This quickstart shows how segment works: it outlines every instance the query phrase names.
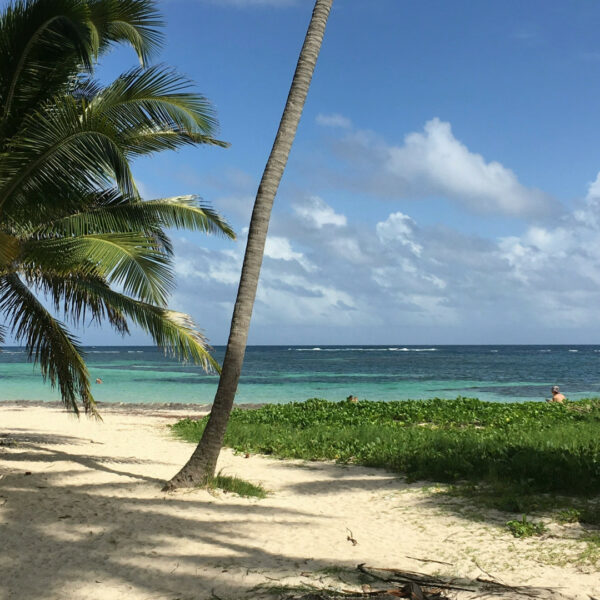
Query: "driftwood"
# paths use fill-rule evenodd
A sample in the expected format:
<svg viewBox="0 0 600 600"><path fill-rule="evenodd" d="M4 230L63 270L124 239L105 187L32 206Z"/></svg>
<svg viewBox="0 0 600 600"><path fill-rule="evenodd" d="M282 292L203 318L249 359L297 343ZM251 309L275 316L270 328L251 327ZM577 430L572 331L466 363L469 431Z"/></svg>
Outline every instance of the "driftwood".
<svg viewBox="0 0 600 600"><path fill-rule="evenodd" d="M492 575L484 571L489 578L477 577L475 580L455 577L433 576L393 569L373 568L361 564L356 568L361 572L386 583L395 583L406 584L415 583L425 590L431 589L470 592L481 597L489 596L548 598L557 599L565 597L557 589L545 587L515 586L508 585L499 581Z"/></svg>
<svg viewBox="0 0 600 600"><path fill-rule="evenodd" d="M392 600L396 598L404 598L410 600L449 600L449 593L454 597L457 592L467 592L469 598L491 598L496 597L511 598L535 598L547 600L557 600L566 598L555 589L542 587L513 586L502 583L486 572L490 579L480 577L473 579L429 575L396 569L367 567L364 563L357 566L359 572L372 578L377 584L373 583L372 587L378 586L380 588L362 592L321 590L298 596L290 596L285 600Z"/></svg>

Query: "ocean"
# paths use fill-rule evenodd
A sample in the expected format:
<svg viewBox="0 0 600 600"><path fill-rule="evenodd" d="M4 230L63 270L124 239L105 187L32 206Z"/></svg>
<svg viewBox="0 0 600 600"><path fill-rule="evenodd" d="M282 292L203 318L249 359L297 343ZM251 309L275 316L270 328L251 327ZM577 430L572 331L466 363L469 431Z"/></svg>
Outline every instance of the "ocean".
<svg viewBox="0 0 600 600"><path fill-rule="evenodd" d="M454 398L461 395L497 402L539 400L549 397L551 385L558 384L569 399L600 396L600 346L451 346L443 345L421 346L286 346L248 346L236 403L267 403L299 401L316 396L338 402L351 394L361 399L388 401L401 399ZM201 369L169 359L157 347L86 347L86 358L92 381L99 377L104 384L93 384L94 397L99 401L130 403L212 403L218 376L205 374ZM42 381L39 371L26 361L25 351L21 348L4 348L0 354L0 400L57 401L60 394ZM215 347L215 355L220 362L225 347Z"/></svg>

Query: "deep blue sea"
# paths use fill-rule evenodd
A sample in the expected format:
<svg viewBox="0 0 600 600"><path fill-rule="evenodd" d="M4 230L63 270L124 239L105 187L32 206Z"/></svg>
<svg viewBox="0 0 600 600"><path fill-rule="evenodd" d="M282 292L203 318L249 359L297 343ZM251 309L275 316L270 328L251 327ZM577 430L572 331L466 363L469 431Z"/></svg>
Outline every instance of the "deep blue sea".
<svg viewBox="0 0 600 600"><path fill-rule="evenodd" d="M550 385L558 384L569 399L600 395L600 346L441 346L254 346L248 348L240 385L236 399L237 403L265 403L298 401L317 396L338 402L350 395L371 400L422 399L435 397L454 398L460 395L501 402L511 401L542 400L549 396ZM94 395L98 401L133 403L211 403L216 389L217 376L205 374L201 369L168 358L156 347L86 347L86 357L92 380L101 377L104 383L93 385ZM5 348L0 354L0 400L21 400L54 401L59 399L58 393L42 382L39 371L26 361L25 351L21 348ZM224 347L215 347L216 358L222 359Z"/></svg>

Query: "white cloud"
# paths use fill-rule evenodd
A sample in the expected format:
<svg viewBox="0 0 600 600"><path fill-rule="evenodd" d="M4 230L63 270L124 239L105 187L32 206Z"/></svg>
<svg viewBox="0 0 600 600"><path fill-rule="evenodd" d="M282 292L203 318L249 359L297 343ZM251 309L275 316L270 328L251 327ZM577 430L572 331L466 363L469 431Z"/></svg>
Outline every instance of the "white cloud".
<svg viewBox="0 0 600 600"><path fill-rule="evenodd" d="M316 267L309 262L302 253L293 250L289 240L283 237L269 235L266 241L264 253L265 256L274 260L293 261L297 262L307 271L313 271Z"/></svg>
<svg viewBox="0 0 600 600"><path fill-rule="evenodd" d="M600 333L600 322L596 313L600 298L600 173L574 212L560 216L552 225L531 225L522 232L496 239L487 239L442 226L426 226L415 221L408 209L392 211L377 223L360 216L351 218L335 210L316 195L291 205L282 203L272 217L253 319L251 343L320 343L340 341L409 343L413 341L457 343L560 343L566 333L575 332L566 342L592 342ZM176 267L179 285L173 307L193 314L200 326L210 324L209 334L214 344L225 340L240 273L245 233L242 229L239 243L226 250L209 250L178 242Z"/></svg>
<svg viewBox="0 0 600 600"><path fill-rule="evenodd" d="M412 133L406 136L404 145L400 147L391 147L385 167L390 174L407 184L405 193L421 196L436 195L449 197L460 201L471 209L480 212L493 212L518 216L542 214L548 209L549 197L540 191L523 186L512 171L496 161L488 162L479 154L474 153L454 137L450 124L436 118L427 122L423 133Z"/></svg>
<svg viewBox="0 0 600 600"><path fill-rule="evenodd" d="M352 127L352 123L351 120L344 116L337 113L327 114L319 113L316 118L316 123L323 126L330 127L337 127L345 129L348 129Z"/></svg>
<svg viewBox="0 0 600 600"><path fill-rule="evenodd" d="M414 242L413 237L415 223L412 218L400 212L397 212L390 215L386 221L380 222L376 225L376 232L379 239L383 244L396 243L406 246L410 249L413 254L420 257L422 250L422 246Z"/></svg>
<svg viewBox="0 0 600 600"><path fill-rule="evenodd" d="M471 212L482 214L498 214L523 218L547 216L560 213L561 208L558 202L542 191L523 185L513 171L496 161L488 161L480 154L472 151L454 136L450 123L434 118L425 124L423 131L408 133L401 145L389 144L373 132L361 130L348 131L334 146L334 150L342 163L341 172L330 172L325 175L328 185L333 181L338 185L397 200L407 198L447 198L460 204Z"/></svg>
<svg viewBox="0 0 600 600"><path fill-rule="evenodd" d="M293 205L293 210L301 219L314 225L319 229L326 225L333 225L341 228L347 224L346 216L336 213L331 206L330 206L317 196L310 196L301 203Z"/></svg>

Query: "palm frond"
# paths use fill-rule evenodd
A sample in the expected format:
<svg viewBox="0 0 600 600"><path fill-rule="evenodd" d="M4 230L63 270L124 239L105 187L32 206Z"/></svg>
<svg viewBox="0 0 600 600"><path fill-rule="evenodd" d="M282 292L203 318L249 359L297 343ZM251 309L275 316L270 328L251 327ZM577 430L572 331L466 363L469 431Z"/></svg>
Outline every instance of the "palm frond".
<svg viewBox="0 0 600 600"><path fill-rule="evenodd" d="M186 131L211 135L217 127L217 122L212 105L204 96L189 92L192 83L171 69L158 65L146 69L136 68L120 76L111 84L101 91L89 105L88 110L106 116L122 131L146 125L161 129Z"/></svg>
<svg viewBox="0 0 600 600"><path fill-rule="evenodd" d="M135 156L141 156L166 150L175 150L185 145L210 145L222 148L228 148L231 144L202 134L192 133L181 130L162 130L150 127L144 128L138 128L129 130L123 137L123 143L130 155Z"/></svg>
<svg viewBox="0 0 600 600"><path fill-rule="evenodd" d="M69 238L31 240L24 244L21 261L27 268L44 270L66 274L70 272L80 272L86 274L97 274L110 282L121 286L127 294L132 295L145 301L164 306L169 293L173 286L173 279L168 256L147 237L138 233L111 233L109 234L93 234Z"/></svg>
<svg viewBox="0 0 600 600"><path fill-rule="evenodd" d="M79 281L85 280L101 288L109 288L109 284L103 278L96 274L87 272L72 272L67 275L54 273L48 270L30 269L20 269L27 285L38 290L51 300L55 311L60 312L75 325L81 325L90 313L91 321L99 324L105 320L121 334L125 335L129 333L129 329L123 314L117 309L105 303L99 295L77 285Z"/></svg>
<svg viewBox="0 0 600 600"><path fill-rule="evenodd" d="M204 96L190 92L191 82L172 70L161 66L155 66L147 69L134 69L122 75L111 84L91 98L86 109L95 118L101 117L108 120L113 127L122 134L121 143L128 153L135 155L146 154L168 149L175 149L183 145L209 144L224 147L229 145L214 138L217 122L212 105Z"/></svg>
<svg viewBox="0 0 600 600"><path fill-rule="evenodd" d="M93 186L111 184L114 179L125 194L136 196L137 192L128 161L119 143L118 133L105 119L95 118L83 109L84 102L67 97L56 99L51 108L36 113L28 117L25 131L12 139L5 154L0 157L0 207L9 200L19 203L19 196L35 193L49 183L55 186L64 185L68 189L73 179L79 179Z"/></svg>
<svg viewBox="0 0 600 600"><path fill-rule="evenodd" d="M180 360L189 361L202 366L206 370L220 372L220 366L210 354L210 349L204 336L197 330L193 321L188 315L162 307L139 301L113 290L100 277L74 276L62 277L57 275L47 282L60 293L67 293L70 312L73 308L81 314L83 304L103 306L103 310L112 311L131 321L151 335L156 344Z"/></svg>
<svg viewBox="0 0 600 600"><path fill-rule="evenodd" d="M33 235L51 234L71 237L96 233L111 233L143 231L158 233L162 227L194 230L212 234L220 234L235 240L235 234L225 219L209 205L200 203L196 196L187 195L146 201L127 200L112 203L108 206L93 208L56 220L49 221L37 228Z"/></svg>
<svg viewBox="0 0 600 600"><path fill-rule="evenodd" d="M38 0L34 1L19 1L9 4L0 15L0 98L2 121L5 126L9 115L15 116L45 98L58 93L79 64L90 69L92 62L88 24L89 8L84 0Z"/></svg>
<svg viewBox="0 0 600 600"><path fill-rule="evenodd" d="M20 245L19 240L12 235L0 231L0 273L5 270L17 259L20 249Z"/></svg>
<svg viewBox="0 0 600 600"><path fill-rule="evenodd" d="M98 56L113 44L124 43L131 45L137 54L141 64L145 65L151 56L162 44L163 37L160 29L164 26L153 0L17 0L9 4L0 14L0 110L3 135L11 135L19 127L21 115L65 90L65 86L73 85L74 78L81 70L91 72Z"/></svg>
<svg viewBox="0 0 600 600"><path fill-rule="evenodd" d="M160 30L164 25L159 13L156 9L156 4L151 0L92 0L89 4L91 14L90 20L94 33L94 39L98 39L96 52L101 53L114 43L127 43L131 45L137 54L141 64L145 65L156 51L162 46L163 36Z"/></svg>
<svg viewBox="0 0 600 600"><path fill-rule="evenodd" d="M89 375L76 339L68 333L63 324L54 319L51 315L14 273L0 277L0 309L11 322L11 332L17 341L25 343L29 358L39 365L44 379L49 380L52 387L59 387L62 399L67 408L79 413L78 401L82 401L86 412L95 412L95 404L90 388Z"/></svg>

